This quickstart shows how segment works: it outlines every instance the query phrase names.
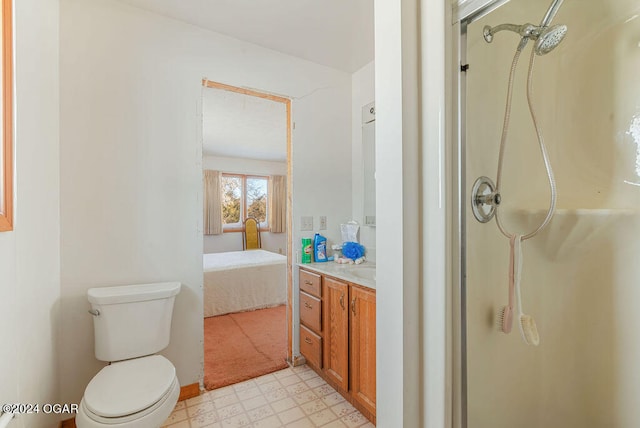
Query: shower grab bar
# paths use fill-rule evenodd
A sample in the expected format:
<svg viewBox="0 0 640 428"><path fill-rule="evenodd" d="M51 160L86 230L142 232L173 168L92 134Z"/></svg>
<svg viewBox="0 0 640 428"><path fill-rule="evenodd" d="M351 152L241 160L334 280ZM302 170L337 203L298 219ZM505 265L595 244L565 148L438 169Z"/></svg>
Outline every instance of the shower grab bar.
<svg viewBox="0 0 640 428"><path fill-rule="evenodd" d="M561 7L564 0L554 0L547 11L540 25L541 27L545 27L549 26L549 25L556 15Z"/></svg>
<svg viewBox="0 0 640 428"><path fill-rule="evenodd" d="M3 412L0 416L0 428L6 428L15 417L17 415L11 412Z"/></svg>

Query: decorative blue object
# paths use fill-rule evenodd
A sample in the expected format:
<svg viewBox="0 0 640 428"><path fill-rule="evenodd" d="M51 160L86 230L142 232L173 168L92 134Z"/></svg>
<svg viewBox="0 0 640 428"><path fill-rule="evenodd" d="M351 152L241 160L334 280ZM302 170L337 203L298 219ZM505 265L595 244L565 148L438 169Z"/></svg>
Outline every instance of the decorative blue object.
<svg viewBox="0 0 640 428"><path fill-rule="evenodd" d="M343 256L350 259L355 260L363 256L365 251L364 247L360 244L355 242L347 242L343 244L342 252Z"/></svg>

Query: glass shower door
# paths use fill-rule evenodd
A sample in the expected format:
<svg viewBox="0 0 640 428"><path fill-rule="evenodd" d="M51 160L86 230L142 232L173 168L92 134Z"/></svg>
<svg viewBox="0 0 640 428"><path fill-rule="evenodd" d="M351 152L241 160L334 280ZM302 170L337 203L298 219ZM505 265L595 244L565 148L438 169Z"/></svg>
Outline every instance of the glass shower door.
<svg viewBox="0 0 640 428"><path fill-rule="evenodd" d="M474 219L470 201L474 181L482 175L496 180L510 69L521 36L511 31L500 31L489 44L483 37L483 27L507 23L539 25L551 0L512 0L482 18L466 23L466 77L464 137L463 184L467 197L463 209L464 323L463 347L466 352L466 419L468 428L601 428L634 428L640 426L640 258L640 3L636 0L565 0L552 24L567 24L567 36L552 52L535 58L532 79L532 102L555 175L558 199L554 216L546 229L522 243L521 298L523 310L535 319L540 338L539 346L527 345L519 332L516 307L512 331L507 335L498 328L500 310L509 302L510 243L497 227L495 219L483 224ZM534 42L530 41L521 54L515 74L510 122L504 152L499 211L506 231L525 235L542 222L549 208L550 188L526 98L527 71Z"/></svg>

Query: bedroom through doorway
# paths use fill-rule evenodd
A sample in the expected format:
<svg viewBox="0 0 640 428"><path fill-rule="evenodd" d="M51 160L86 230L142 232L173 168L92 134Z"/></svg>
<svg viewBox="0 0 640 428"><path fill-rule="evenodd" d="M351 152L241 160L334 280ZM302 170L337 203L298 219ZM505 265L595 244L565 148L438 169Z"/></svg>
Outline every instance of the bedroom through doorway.
<svg viewBox="0 0 640 428"><path fill-rule="evenodd" d="M202 153L204 208L203 266L204 276L203 300L204 308L204 384L206 390L216 389L285 368L292 355L291 282L291 102L288 98L211 81L204 79L202 83Z"/></svg>

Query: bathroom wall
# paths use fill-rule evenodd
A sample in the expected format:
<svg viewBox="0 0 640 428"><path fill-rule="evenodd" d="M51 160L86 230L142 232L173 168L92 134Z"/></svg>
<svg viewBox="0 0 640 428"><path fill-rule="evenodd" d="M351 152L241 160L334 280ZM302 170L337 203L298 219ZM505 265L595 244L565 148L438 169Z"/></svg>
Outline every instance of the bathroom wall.
<svg viewBox="0 0 640 428"><path fill-rule="evenodd" d="M315 93L295 99L292 110L295 127L293 134L293 236L292 251L294 264L300 262L301 238L312 238L315 231L323 234L327 239L328 246L341 241L339 225L351 219L352 212L351 171L351 75L344 74L346 80L342 81L339 87L323 88ZM294 297L293 320L299 319L298 304L298 269L294 267ZM300 231L300 216L313 216L314 231ZM293 337L293 350L296 355L299 349L299 326L294 322ZM327 216L327 230L319 230L319 216Z"/></svg>
<svg viewBox="0 0 640 428"><path fill-rule="evenodd" d="M201 78L252 88L292 97L293 121L294 249L300 245L299 219L301 215L328 215L328 238L337 239L337 225L351 217L351 75L239 41L109 0L62 0L60 21L61 149L61 279L62 283L61 400L78 401L88 381L105 364L94 359L91 318L87 315L86 291L89 287L170 280L182 281L183 289L176 302L171 345L162 353L174 362L182 385L199 381L202 375L202 215ZM297 331L294 331L294 351L297 347ZM293 301L295 319L298 301Z"/></svg>
<svg viewBox="0 0 640 428"><path fill-rule="evenodd" d="M422 170L422 164L432 166L440 160L432 154L441 144L438 136L420 134L420 123L424 122L426 130L437 130L433 123L443 116L443 110L427 102L429 98L438 99L440 89L421 94L421 88L429 87L427 80L440 82L437 69L441 62L437 51L430 52L443 34L444 18L442 1L419 2L411 0L375 0L375 66L376 132L376 236L377 248L376 293L377 377L377 424L381 427L442 427L445 412L438 397L444 397L442 376L444 363L432 357L445 350L444 342L430 337L429 330L442 330L445 326L440 315L445 306L443 299L436 295L443 282L436 267L429 264L443 255L444 242L438 232L429 235L428 226L439 223L442 205L433 203L437 198L426 199L442 181L439 166ZM429 245L421 246L423 233L429 237ZM437 390L433 402L427 399L433 390ZM420 55L429 60L428 64L420 62ZM430 158L420 158L421 151ZM418 25L429 30L420 32Z"/></svg>
<svg viewBox="0 0 640 428"><path fill-rule="evenodd" d="M352 80L352 185L353 199L352 204L353 218L361 224L360 235L360 240L367 250L367 256L369 261L375 261L376 233L376 227L364 226L364 197L363 193L364 185L362 149L362 107L374 101L374 78L375 66L373 61L352 74Z"/></svg>
<svg viewBox="0 0 640 428"><path fill-rule="evenodd" d="M59 116L58 65L59 3L51 0L22 0L14 2L15 44L15 130L14 231L0 233L0 325L2 329L0 348L0 403L59 403L58 341L61 332L59 323L60 271L59 156L58 120ZM12 423L11 427L36 428L56 426L59 416L41 413L21 416Z"/></svg>
<svg viewBox="0 0 640 428"><path fill-rule="evenodd" d="M586 2L567 0L553 22L569 26L567 37L553 52L535 59L533 100L557 181L558 209L548 228L523 244L524 261L522 282L524 311L535 317L541 339L539 348L524 345L516 328L509 336L499 333L495 324L496 315L507 300L508 241L498 232L494 222L480 225L469 214L467 252L469 399L469 426L573 427L592 426L635 427L639 417L636 398L640 393L640 379L635 363L640 357L637 281L640 271L632 260L640 253L637 237L640 233L638 150L640 134L633 132L639 113L640 84L634 74L640 66L638 3L630 0L601 0ZM514 0L469 27L469 71L467 75L467 190L480 174L495 178L508 75L518 37L507 32L497 34L491 46L482 39L482 26L510 22L535 22L542 17L549 3ZM511 232L531 232L543 219L549 203L548 185L527 107L524 89L530 49L521 58L515 85L513 111L503 173L503 222Z"/></svg>
<svg viewBox="0 0 640 428"><path fill-rule="evenodd" d="M233 173L263 175L287 175L287 163L247 159L220 157L208 155L203 155L203 169L219 170L223 172ZM242 251L242 233L224 233L221 235L216 235L204 236L204 253L215 253L229 251ZM286 255L287 245L287 233L281 233L261 232L262 249Z"/></svg>
<svg viewBox="0 0 640 428"><path fill-rule="evenodd" d="M300 262L301 238L314 236L314 232L318 232L327 237L328 246L342 241L339 226L352 218L351 155L351 75L345 74L347 80L341 88L348 92L331 89L323 89L312 96L297 98L292 105L295 127L293 134L293 177L294 235L293 246L294 262ZM300 231L301 216L313 216L314 231ZM327 230L319 230L319 216L327 216ZM324 111L323 105L332 107L330 112ZM307 113L311 119L303 119Z"/></svg>

